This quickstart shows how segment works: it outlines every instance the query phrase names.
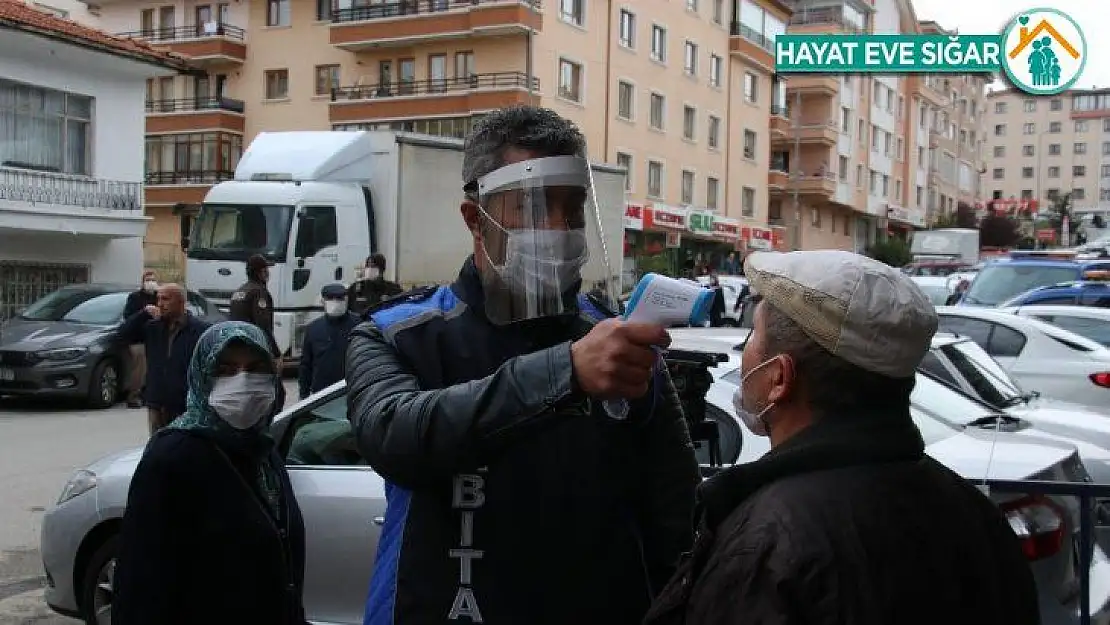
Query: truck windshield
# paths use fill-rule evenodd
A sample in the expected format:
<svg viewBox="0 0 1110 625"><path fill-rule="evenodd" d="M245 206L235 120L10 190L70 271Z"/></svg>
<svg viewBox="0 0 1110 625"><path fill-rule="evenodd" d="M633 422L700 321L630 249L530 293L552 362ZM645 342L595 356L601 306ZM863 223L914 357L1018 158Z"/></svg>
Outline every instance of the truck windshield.
<svg viewBox="0 0 1110 625"><path fill-rule="evenodd" d="M260 254L275 262L285 261L288 238L294 212L294 206L238 204L203 204L195 221L187 254L189 258L203 260L245 260L255 254Z"/></svg>
<svg viewBox="0 0 1110 625"><path fill-rule="evenodd" d="M972 282L964 298L964 303L982 306L995 306L1016 295L1038 287L1073 281L1079 278L1079 266L1020 264L1003 264L986 266Z"/></svg>

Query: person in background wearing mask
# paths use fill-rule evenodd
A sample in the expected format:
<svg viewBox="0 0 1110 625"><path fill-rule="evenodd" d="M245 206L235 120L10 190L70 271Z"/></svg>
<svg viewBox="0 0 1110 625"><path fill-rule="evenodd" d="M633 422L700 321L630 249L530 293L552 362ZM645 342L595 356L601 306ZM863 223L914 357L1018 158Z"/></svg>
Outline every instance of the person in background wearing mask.
<svg viewBox="0 0 1110 625"><path fill-rule="evenodd" d="M129 408L142 408L141 396L145 382L146 368L145 346L141 342L129 345L129 376L127 404ZM129 294L125 304L123 315L126 320L147 307L156 305L158 284L157 277L154 271L147 271L143 274L140 289Z"/></svg>
<svg viewBox="0 0 1110 625"><path fill-rule="evenodd" d="M360 315L369 309L390 298L401 294L404 290L396 283L385 279L386 259L383 254L376 253L366 259L361 278L351 285L349 297L349 309L353 312Z"/></svg>
<svg viewBox="0 0 1110 625"><path fill-rule="evenodd" d="M273 298L267 287L270 263L260 253L250 256L246 264L247 281L233 293L230 303L229 320L251 323L259 327L267 338L270 349L275 361L275 368L280 374L283 368L282 354L274 335L274 321ZM285 399L284 386L279 386L278 391L279 409L284 405Z"/></svg>
<svg viewBox="0 0 1110 625"><path fill-rule="evenodd" d="M916 368L928 351L939 321L933 305L907 275L878 261L845 251L822 250L785 253L757 252L745 258L745 273L762 300L756 305L754 327L742 352L741 383L733 404L747 431L770 439L771 450L758 460L726 469L701 485L698 493L697 540L645 620L645 625L718 625L747 624L872 625L950 623L1038 624L1038 598L1030 567L1014 532L995 504L974 485L929 457L910 410Z"/></svg>
<svg viewBox="0 0 1110 625"><path fill-rule="evenodd" d="M267 337L253 324L223 321L204 331L188 369L189 403L186 413L149 442L131 480L113 584L113 625L194 625L202 623L254 623L272 625L306 625L302 599L304 585L305 539L303 521L284 463L268 433L268 422L277 409L276 390L280 384Z"/></svg>
<svg viewBox="0 0 1110 625"><path fill-rule="evenodd" d="M157 293L157 305L148 306L128 317L117 331L119 339L128 344L143 344L147 366L143 399L148 411L148 423L151 436L185 411L187 393L185 376L198 340L208 325L186 311L186 291L175 283L160 286Z"/></svg>
<svg viewBox="0 0 1110 625"><path fill-rule="evenodd" d="M954 305L960 301L970 285L970 281L962 278L958 283L954 291L946 300L945 304L950 306Z"/></svg>
<svg viewBox="0 0 1110 625"><path fill-rule="evenodd" d="M344 375L345 358L350 332L359 321L358 317L347 310L347 289L341 284L329 284L320 289L326 315L312 321L306 329L299 365L299 397L303 399L343 379Z"/></svg>
<svg viewBox="0 0 1110 625"><path fill-rule="evenodd" d="M585 139L574 124L545 108L518 106L496 110L478 121L464 144L462 217L474 247L453 285L420 289L385 303L353 331L347 355L348 413L361 456L386 479L387 507L363 623L405 625L458 622L546 625L613 625L638 623L682 551L691 544L693 493L700 476L679 398L655 350L670 343L664 327L609 319L593 324L576 306L588 251L585 219L593 212ZM603 399L627 398L626 412L613 417Z"/></svg>

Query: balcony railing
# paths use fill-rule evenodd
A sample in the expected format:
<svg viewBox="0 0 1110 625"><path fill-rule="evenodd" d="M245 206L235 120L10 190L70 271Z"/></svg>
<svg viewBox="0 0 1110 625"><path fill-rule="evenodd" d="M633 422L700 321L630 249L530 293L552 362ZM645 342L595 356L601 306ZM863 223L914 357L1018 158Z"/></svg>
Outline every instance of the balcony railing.
<svg viewBox="0 0 1110 625"><path fill-rule="evenodd" d="M842 7L823 7L796 10L791 17L790 25L835 25L845 30L856 32L863 32L864 28L860 25L847 20L844 16Z"/></svg>
<svg viewBox="0 0 1110 625"><path fill-rule="evenodd" d="M148 100L146 104L146 113L155 113L194 112L221 111L240 113L245 113L245 103L240 100L223 97L196 97L192 98Z"/></svg>
<svg viewBox="0 0 1110 625"><path fill-rule="evenodd" d="M332 23L365 21L386 18L424 14L432 14L466 7L492 3L501 0L395 0L390 2L378 3L335 9L332 13ZM541 0L523 0L524 3L537 10L541 8Z"/></svg>
<svg viewBox="0 0 1110 625"><path fill-rule="evenodd" d="M118 33L116 36L140 39L155 42L168 42L191 39L215 37L224 37L240 41L244 40L245 32L243 28L228 24L217 22L209 22L204 24L163 28L154 28Z"/></svg>
<svg viewBox="0 0 1110 625"><path fill-rule="evenodd" d="M785 118L789 118L789 107L784 106L780 105L771 105L770 112L772 116L777 116Z"/></svg>
<svg viewBox="0 0 1110 625"><path fill-rule="evenodd" d="M749 40L772 54L775 54L775 45L773 41L762 33L739 22L733 21L730 25L730 34L733 36L739 36Z"/></svg>
<svg viewBox="0 0 1110 625"><path fill-rule="evenodd" d="M146 185L194 185L215 184L220 182L234 179L234 171L220 170L195 170L193 171L161 171L147 172L145 178Z"/></svg>
<svg viewBox="0 0 1110 625"><path fill-rule="evenodd" d="M57 173L6 167L0 167L0 200L90 208L132 211L142 209L142 187L141 183L98 179Z"/></svg>
<svg viewBox="0 0 1110 625"><path fill-rule="evenodd" d="M491 89L526 88L529 83L527 75L521 72L501 72L495 73L476 74L462 78L403 81L392 83L381 83L374 85L341 87L333 89L331 93L331 101L372 99L419 95L432 95L480 89ZM539 79L534 76L531 80L531 90L539 90Z"/></svg>

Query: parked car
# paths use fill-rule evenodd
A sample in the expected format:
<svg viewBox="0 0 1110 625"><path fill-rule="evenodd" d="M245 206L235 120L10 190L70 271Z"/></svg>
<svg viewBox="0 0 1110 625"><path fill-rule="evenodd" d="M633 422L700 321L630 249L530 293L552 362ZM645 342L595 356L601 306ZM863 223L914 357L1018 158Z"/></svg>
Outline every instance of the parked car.
<svg viewBox="0 0 1110 625"><path fill-rule="evenodd" d="M717 276L724 295L725 305L725 316L723 323L728 326L740 326L742 322L742 310L735 310L736 303L744 287L749 285L746 278L739 276ZM711 279L707 276L702 276L697 278L698 282L704 285L708 286Z"/></svg>
<svg viewBox="0 0 1110 625"><path fill-rule="evenodd" d="M116 284L80 284L63 287L41 298L0 326L0 395L42 396L81 398L94 408L104 408L116 404L127 378L127 347L114 340L114 333L123 320L123 310L128 296L136 287ZM217 321L226 318L210 302L195 292L188 291L187 306L190 312L209 321Z"/></svg>
<svg viewBox="0 0 1110 625"><path fill-rule="evenodd" d="M940 330L968 337L978 344L1027 390L1039 392L1044 396L1102 409L1110 408L1110 349L1079 335L1036 319L1012 314L1000 309L968 307L939 307Z"/></svg>
<svg viewBox="0 0 1110 625"><path fill-rule="evenodd" d="M1035 305L1003 308L1008 312L1021 316L1037 319L1092 340L1106 347L1110 347L1110 308L1086 306L1060 305L1043 305L1039 303Z"/></svg>
<svg viewBox="0 0 1110 625"><path fill-rule="evenodd" d="M1110 261L1079 261L1034 254L1014 252L1008 257L987 262L979 272L959 302L959 306L976 307L995 307L1018 295L1034 288L1081 280L1085 271L1110 271Z"/></svg>
<svg viewBox="0 0 1110 625"><path fill-rule="evenodd" d="M939 306L946 305L948 299L954 292L954 286L949 277L933 276L919 276L911 276L911 278L935 306Z"/></svg>
<svg viewBox="0 0 1110 625"><path fill-rule="evenodd" d="M1068 282L1035 288L1020 294L1000 304L999 308L1005 308L1025 306L1058 305L1110 307L1110 284L1103 275L1110 277L1110 273L1100 271L1096 272L1087 271L1084 280ZM1099 280L1091 279L1093 275L1099 275Z"/></svg>

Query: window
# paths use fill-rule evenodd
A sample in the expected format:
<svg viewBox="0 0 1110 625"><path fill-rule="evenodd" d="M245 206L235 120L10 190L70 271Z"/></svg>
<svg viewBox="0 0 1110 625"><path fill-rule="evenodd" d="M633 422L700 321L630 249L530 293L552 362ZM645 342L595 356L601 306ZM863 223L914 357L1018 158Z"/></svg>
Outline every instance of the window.
<svg viewBox="0 0 1110 625"><path fill-rule="evenodd" d="M585 0L560 0L560 16L564 21L577 26L583 26L584 22L584 8Z"/></svg>
<svg viewBox="0 0 1110 625"><path fill-rule="evenodd" d="M1071 193L1071 199L1076 200L1085 200L1085 188L1074 188Z"/></svg>
<svg viewBox="0 0 1110 625"><path fill-rule="evenodd" d="M1062 99L1058 98L1055 98L1050 101L1050 111L1058 111L1062 110Z"/></svg>
<svg viewBox="0 0 1110 625"><path fill-rule="evenodd" d="M582 69L581 65L565 59L560 59L559 92L559 97L575 102L581 102L582 94Z"/></svg>
<svg viewBox="0 0 1110 625"><path fill-rule="evenodd" d="M1086 154L1087 150L1086 149L1086 143L1082 142L1078 142L1073 145L1074 154L1080 155L1082 154Z"/></svg>
<svg viewBox="0 0 1110 625"><path fill-rule="evenodd" d="M685 205L689 205L693 204L694 198L694 192L695 176L694 172L687 170L683 170L681 177L681 198L680 202Z"/></svg>
<svg viewBox="0 0 1110 625"><path fill-rule="evenodd" d="M626 9L621 9L619 20L619 41L622 46L632 49L635 48L635 37L636 17L633 13Z"/></svg>
<svg viewBox="0 0 1110 625"><path fill-rule="evenodd" d="M1105 156L1110 156L1110 142L1104 142L1106 141L1102 142L1102 155Z"/></svg>
<svg viewBox="0 0 1110 625"><path fill-rule="evenodd" d="M848 157L844 156L838 156L838 171L839 181L844 183L848 182L848 175L850 167Z"/></svg>
<svg viewBox="0 0 1110 625"><path fill-rule="evenodd" d="M1057 156L1061 154L1061 144L1049 144L1049 156Z"/></svg>
<svg viewBox="0 0 1110 625"><path fill-rule="evenodd" d="M1051 201L1056 201L1059 196L1059 189L1055 188L1051 188L1047 190L1046 197ZM1001 191L998 198L1001 199Z"/></svg>
<svg viewBox="0 0 1110 625"><path fill-rule="evenodd" d="M692 141L696 139L696 108L689 106L684 106L683 115L683 138Z"/></svg>
<svg viewBox="0 0 1110 625"><path fill-rule="evenodd" d="M753 103L757 103L758 99L758 77L754 74L749 72L745 72L744 77L744 97L747 102Z"/></svg>
<svg viewBox="0 0 1110 625"><path fill-rule="evenodd" d="M657 130L664 130L665 112L665 97L657 93L652 93L650 100L650 127Z"/></svg>
<svg viewBox="0 0 1110 625"><path fill-rule="evenodd" d="M1103 131L1106 132L1110 132L1110 118L1104 118L1103 123Z"/></svg>
<svg viewBox="0 0 1110 625"><path fill-rule="evenodd" d="M686 6L687 10L694 12L698 12L698 0L686 0Z"/></svg>
<svg viewBox="0 0 1110 625"><path fill-rule="evenodd" d="M665 63L667 59L666 49L667 47L667 33L666 29L658 25L652 25L651 53L651 58L658 62Z"/></svg>
<svg viewBox="0 0 1110 625"><path fill-rule="evenodd" d="M265 98L271 100L289 98L288 71L288 69L278 69L264 71L265 87Z"/></svg>
<svg viewBox="0 0 1110 625"><path fill-rule="evenodd" d="M315 95L327 95L331 94L332 90L340 87L340 65L318 65L315 69Z"/></svg>
<svg viewBox="0 0 1110 625"><path fill-rule="evenodd" d="M1004 157L1005 155L1005 146L994 146L993 151L993 156L997 158Z"/></svg>
<svg viewBox="0 0 1110 625"><path fill-rule="evenodd" d="M1024 157L1030 157L1034 156L1034 145L1023 145L1022 150Z"/></svg>
<svg viewBox="0 0 1110 625"><path fill-rule="evenodd" d="M1006 124L996 124L994 127L994 136L1005 136L1006 132Z"/></svg>
<svg viewBox="0 0 1110 625"><path fill-rule="evenodd" d="M306 258L315 256L318 252L328 247L335 247L338 243L338 237L335 207L331 206L305 206L304 211L304 216L311 219L301 220L293 254L299 258ZM304 226L311 224L312 237L307 236L310 231Z"/></svg>
<svg viewBox="0 0 1110 625"><path fill-rule="evenodd" d="M316 21L331 21L333 16L332 10L332 0L316 0Z"/></svg>
<svg viewBox="0 0 1110 625"><path fill-rule="evenodd" d="M713 12L712 19L715 24L722 25L724 22L723 18L724 16L724 0L713 0Z"/></svg>
<svg viewBox="0 0 1110 625"><path fill-rule="evenodd" d="M1110 178L1110 165L1105 164L1100 166L1100 177L1105 179L1106 178Z"/></svg>
<svg viewBox="0 0 1110 625"><path fill-rule="evenodd" d="M340 466L365 467L366 462L355 449L353 431L347 426L347 397L344 391L336 396L320 403L303 407L294 414L278 448L286 449L284 463L295 471L301 466Z"/></svg>
<svg viewBox="0 0 1110 625"><path fill-rule="evenodd" d="M1062 132L1062 126L1061 122L1050 122L1049 128L1049 132L1055 134Z"/></svg>
<svg viewBox="0 0 1110 625"><path fill-rule="evenodd" d="M242 153L242 135L220 132L149 135L145 143L145 167L147 184L209 184L230 179Z"/></svg>
<svg viewBox="0 0 1110 625"><path fill-rule="evenodd" d="M1024 112L1036 112L1036 101L1032 99L1025 99L1023 102L1023 106Z"/></svg>
<svg viewBox="0 0 1110 625"><path fill-rule="evenodd" d="M33 169L79 175L91 175L91 129L94 98L32 86L0 79L0 163Z"/></svg>
<svg viewBox="0 0 1110 625"><path fill-rule="evenodd" d="M684 47L684 70L687 75L692 76L697 76L698 46L690 41L686 41Z"/></svg>
<svg viewBox="0 0 1110 625"><path fill-rule="evenodd" d="M1073 177L1085 177L1086 171L1085 166L1079 165L1075 165L1073 168L1073 174L1072 172Z"/></svg>
<svg viewBox="0 0 1110 625"><path fill-rule="evenodd" d="M707 177L706 196L706 207L714 210L718 208L719 202L719 180L714 177Z"/></svg>
<svg viewBox="0 0 1110 625"><path fill-rule="evenodd" d="M291 0L268 0L267 4L266 25L271 27L276 26L289 26L291 22Z"/></svg>
<svg viewBox="0 0 1110 625"><path fill-rule="evenodd" d="M1025 344L1026 340L1023 334L1011 328L998 324L993 324L991 335L986 350L992 357L1016 357L1020 355Z"/></svg>
<svg viewBox="0 0 1110 625"><path fill-rule="evenodd" d="M708 117L707 128L708 132L707 137L707 144L710 149L719 149L720 127L721 118L711 115Z"/></svg>
<svg viewBox="0 0 1110 625"><path fill-rule="evenodd" d="M618 152L616 156L616 164L626 170L625 183L625 192L631 191L632 185L632 167L633 161L631 155L626 153Z"/></svg>
<svg viewBox="0 0 1110 625"><path fill-rule="evenodd" d="M756 192L754 188L748 187L742 187L742 215L748 217L753 217L755 212L755 204Z"/></svg>
<svg viewBox="0 0 1110 625"><path fill-rule="evenodd" d="M1088 131L1089 125L1087 120L1075 120L1074 124L1074 128L1075 132L1080 133L1084 133Z"/></svg>
<svg viewBox="0 0 1110 625"><path fill-rule="evenodd" d="M1047 171L1048 178L1059 178L1060 174L1060 166L1050 166Z"/></svg>
<svg viewBox="0 0 1110 625"><path fill-rule="evenodd" d="M634 87L631 83L624 81L618 81L618 117L626 120L630 120L634 119Z"/></svg>
<svg viewBox="0 0 1110 625"><path fill-rule="evenodd" d="M994 108L994 112L997 114L1005 114L1007 111L1007 102L996 102Z"/></svg>
<svg viewBox="0 0 1110 625"><path fill-rule="evenodd" d="M662 198L663 170L663 164L656 161L648 161L648 185L647 194L649 197Z"/></svg>
<svg viewBox="0 0 1110 625"><path fill-rule="evenodd" d="M1035 133L1035 129L1036 127L1035 123L1024 123L1023 126L1023 134L1027 135L1031 135Z"/></svg>
<svg viewBox="0 0 1110 625"><path fill-rule="evenodd" d="M841 122L840 124L842 133L846 134L850 133L851 127L851 112L850 108L846 107L842 107L841 112Z"/></svg>
<svg viewBox="0 0 1110 625"><path fill-rule="evenodd" d="M743 135L743 152L744 158L751 159L755 159L757 136L754 131L745 129Z"/></svg>
<svg viewBox="0 0 1110 625"><path fill-rule="evenodd" d="M1110 327L1102 320L1097 319L1062 315L1038 315L1036 318L1099 343L1105 346L1110 346ZM1105 298L1098 305L1105 308Z"/></svg>
<svg viewBox="0 0 1110 625"><path fill-rule="evenodd" d="M720 87L722 79L722 58L715 54L710 55L709 78L709 84L714 87Z"/></svg>
<svg viewBox="0 0 1110 625"><path fill-rule="evenodd" d="M1033 167L1022 167L1022 178L1029 179L1033 177Z"/></svg>

